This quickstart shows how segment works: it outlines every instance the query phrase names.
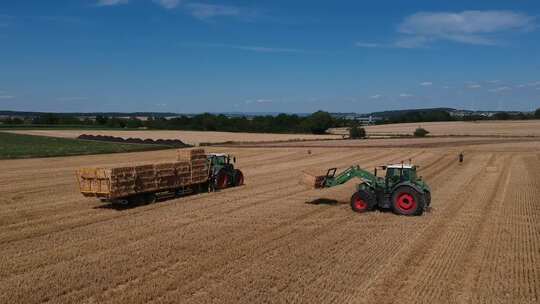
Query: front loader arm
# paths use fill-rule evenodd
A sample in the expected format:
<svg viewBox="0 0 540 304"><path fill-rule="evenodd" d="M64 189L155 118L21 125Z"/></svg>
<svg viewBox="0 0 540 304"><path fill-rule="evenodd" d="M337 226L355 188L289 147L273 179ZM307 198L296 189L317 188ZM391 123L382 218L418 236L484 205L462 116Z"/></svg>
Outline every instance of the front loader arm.
<svg viewBox="0 0 540 304"><path fill-rule="evenodd" d="M324 187L332 187L344 184L352 179L357 178L365 182L375 184L377 177L372 173L362 169L358 166L352 166L337 174L336 173L336 168L329 169L323 183Z"/></svg>

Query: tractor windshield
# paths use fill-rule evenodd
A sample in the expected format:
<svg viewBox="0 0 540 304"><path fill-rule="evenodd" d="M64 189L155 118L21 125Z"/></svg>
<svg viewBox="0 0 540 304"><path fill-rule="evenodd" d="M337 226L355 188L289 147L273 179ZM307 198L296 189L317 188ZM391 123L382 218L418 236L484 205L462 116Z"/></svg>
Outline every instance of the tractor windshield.
<svg viewBox="0 0 540 304"><path fill-rule="evenodd" d="M408 168L400 169L402 168L389 168L386 175L390 182L398 182L401 180L400 179L404 181L414 181L416 178L416 171L412 169Z"/></svg>
<svg viewBox="0 0 540 304"><path fill-rule="evenodd" d="M225 156L213 156L211 161L213 165L225 165L227 162L227 160Z"/></svg>

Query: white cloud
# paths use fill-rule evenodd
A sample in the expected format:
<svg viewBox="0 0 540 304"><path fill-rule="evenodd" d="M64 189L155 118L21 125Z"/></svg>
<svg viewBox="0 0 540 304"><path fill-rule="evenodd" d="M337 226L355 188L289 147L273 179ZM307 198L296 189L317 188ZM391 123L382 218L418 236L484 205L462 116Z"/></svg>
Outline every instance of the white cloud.
<svg viewBox="0 0 540 304"><path fill-rule="evenodd" d="M538 81L530 83L527 85L535 87L537 86L540 86L540 81Z"/></svg>
<svg viewBox="0 0 540 304"><path fill-rule="evenodd" d="M154 2L167 9L171 9L175 8L179 5L181 1L179 0L151 0Z"/></svg>
<svg viewBox="0 0 540 304"><path fill-rule="evenodd" d="M527 86L526 84L519 84L521 85L516 85L516 88L523 88Z"/></svg>
<svg viewBox="0 0 540 304"><path fill-rule="evenodd" d="M111 6L125 4L129 3L129 0L98 0L97 3L98 6Z"/></svg>
<svg viewBox="0 0 540 304"><path fill-rule="evenodd" d="M434 84L431 82L423 82L419 84L422 86L431 86Z"/></svg>
<svg viewBox="0 0 540 304"><path fill-rule="evenodd" d="M398 96L404 98L414 97L412 96L414 95L406 93L402 93Z"/></svg>
<svg viewBox="0 0 540 304"><path fill-rule="evenodd" d="M477 84L471 84L467 85L467 88L472 89L477 89L482 87L481 85Z"/></svg>
<svg viewBox="0 0 540 304"><path fill-rule="evenodd" d="M511 88L507 86L502 86L504 87L499 87L494 89L488 90L491 92L495 93L511 90Z"/></svg>
<svg viewBox="0 0 540 304"><path fill-rule="evenodd" d="M452 87L448 86L442 86L442 88L446 89L450 89Z"/></svg>
<svg viewBox="0 0 540 304"><path fill-rule="evenodd" d="M14 99L15 97L16 96L8 95L0 95L0 99Z"/></svg>
<svg viewBox="0 0 540 304"><path fill-rule="evenodd" d="M500 80L491 80L487 81L487 83L494 84L500 83Z"/></svg>
<svg viewBox="0 0 540 304"><path fill-rule="evenodd" d="M248 18L252 17L257 14L252 10L234 6L218 5L213 4L197 3L190 3L186 5L186 7L192 16L202 20L208 20L217 17L227 17Z"/></svg>
<svg viewBox="0 0 540 304"><path fill-rule="evenodd" d="M368 98L372 99L378 99L382 97L382 95L378 94L374 95L373 95Z"/></svg>
<svg viewBox="0 0 540 304"><path fill-rule="evenodd" d="M501 32L516 30L529 30L535 27L535 18L526 14L511 11L507 11L487 10L489 11L465 11L457 13L451 12L421 12L408 16L398 27L398 32L424 41L445 40L460 43L482 45L493 45L500 44L489 35Z"/></svg>

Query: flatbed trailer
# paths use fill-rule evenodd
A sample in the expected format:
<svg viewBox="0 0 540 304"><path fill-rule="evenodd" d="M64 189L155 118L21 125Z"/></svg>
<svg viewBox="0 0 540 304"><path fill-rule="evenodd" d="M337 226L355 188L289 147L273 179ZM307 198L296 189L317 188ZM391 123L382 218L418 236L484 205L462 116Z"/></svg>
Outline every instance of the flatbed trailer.
<svg viewBox="0 0 540 304"><path fill-rule="evenodd" d="M106 202L118 203L124 205L134 203L151 203L160 198L169 198L183 196L188 194L212 191L240 185L244 182L242 172L230 164L230 156L222 157L215 154L207 155L203 149L182 149L178 151L177 161L148 164L138 164L130 166L122 166L83 168L77 170L76 174L81 194L86 197L94 197ZM216 160L224 158L222 162Z"/></svg>

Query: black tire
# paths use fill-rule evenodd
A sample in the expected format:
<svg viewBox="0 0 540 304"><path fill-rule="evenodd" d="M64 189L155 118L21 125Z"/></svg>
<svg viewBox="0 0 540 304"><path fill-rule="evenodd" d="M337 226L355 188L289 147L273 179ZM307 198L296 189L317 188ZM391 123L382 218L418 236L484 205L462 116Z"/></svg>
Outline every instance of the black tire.
<svg viewBox="0 0 540 304"><path fill-rule="evenodd" d="M428 191L426 191L425 194L425 201L426 207L430 207L431 201L431 193Z"/></svg>
<svg viewBox="0 0 540 304"><path fill-rule="evenodd" d="M424 212L425 208L425 202L426 202L424 194L417 191L411 187L407 186L399 186L392 194L392 208L393 212L400 215L415 216L420 215Z"/></svg>
<svg viewBox="0 0 540 304"><path fill-rule="evenodd" d="M230 177L226 170L222 169L218 172L218 173L215 180L215 189L219 190L227 188L230 186Z"/></svg>
<svg viewBox="0 0 540 304"><path fill-rule="evenodd" d="M242 172L238 169L235 169L234 172L234 186L240 186L244 184L244 176Z"/></svg>
<svg viewBox="0 0 540 304"><path fill-rule="evenodd" d="M148 193L144 195L144 199L143 200L145 204L151 204L156 202L157 200L157 196L153 193Z"/></svg>
<svg viewBox="0 0 540 304"><path fill-rule="evenodd" d="M350 203L352 210L356 212L361 213L373 210L376 204L376 201L374 195L370 192L366 190L358 190L360 191L354 193L351 197Z"/></svg>

